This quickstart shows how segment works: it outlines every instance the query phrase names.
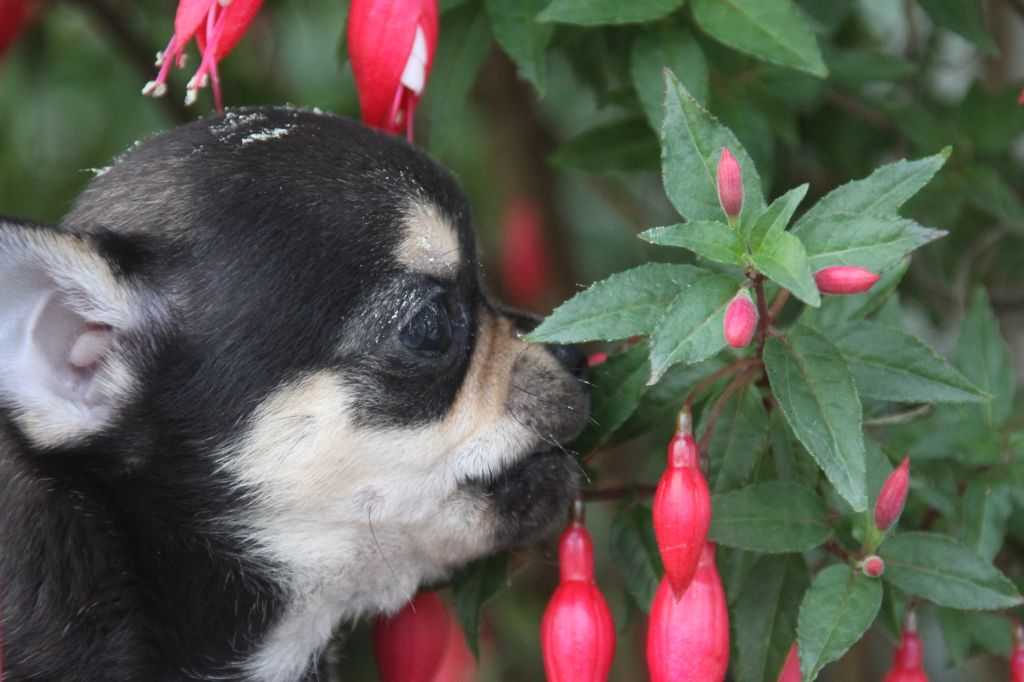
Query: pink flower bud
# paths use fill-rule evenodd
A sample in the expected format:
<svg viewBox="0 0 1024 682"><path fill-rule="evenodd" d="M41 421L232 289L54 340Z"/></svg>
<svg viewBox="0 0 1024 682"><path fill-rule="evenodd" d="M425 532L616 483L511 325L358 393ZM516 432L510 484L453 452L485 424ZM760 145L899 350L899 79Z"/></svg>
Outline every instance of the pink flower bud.
<svg viewBox="0 0 1024 682"><path fill-rule="evenodd" d="M438 38L438 0L352 0L349 10L347 33L347 46L359 97L362 120L369 125L395 134L405 128L408 139L412 139L414 111L428 80Z"/></svg>
<svg viewBox="0 0 1024 682"><path fill-rule="evenodd" d="M595 352L588 357L587 361L588 367L595 367L602 364L608 360L608 354L604 352Z"/></svg>
<svg viewBox="0 0 1024 682"><path fill-rule="evenodd" d="M755 304L746 290L742 290L731 300L726 310L724 320L724 332L727 343L732 347L738 349L746 347L750 342L756 329L759 317Z"/></svg>
<svg viewBox="0 0 1024 682"><path fill-rule="evenodd" d="M35 0L0 0L0 56L2 56L18 37L32 16L35 5Z"/></svg>
<svg viewBox="0 0 1024 682"><path fill-rule="evenodd" d="M433 592L421 592L394 616L378 618L374 626L373 635L375 655L382 682L431 682L441 666L451 630L452 618L439 596Z"/></svg>
<svg viewBox="0 0 1024 682"><path fill-rule="evenodd" d="M844 295L861 293L870 289L879 279L880 275L866 269L854 266L829 266L822 269L813 274L820 293Z"/></svg>
<svg viewBox="0 0 1024 682"><path fill-rule="evenodd" d="M861 563L861 569L866 576L873 578L878 578L884 572L884 563L882 559L876 555L871 555L863 560Z"/></svg>
<svg viewBox="0 0 1024 682"><path fill-rule="evenodd" d="M791 646L777 682L801 682L802 678L801 673L797 642Z"/></svg>
<svg viewBox="0 0 1024 682"><path fill-rule="evenodd" d="M895 522L903 511L907 496L909 483L909 457L906 457L896 469L890 474L881 491L876 502L874 512L874 519L877 528L882 531L888 530Z"/></svg>
<svg viewBox="0 0 1024 682"><path fill-rule="evenodd" d="M722 682L727 671L729 654L729 623L724 592L715 562L715 544L707 543L703 549L696 574L681 598L676 598L666 576L661 582L653 603L648 627L647 660L652 682Z"/></svg>
<svg viewBox="0 0 1024 682"><path fill-rule="evenodd" d="M503 215L500 256L502 289L509 304L522 308L537 308L546 293L550 293L553 283L553 272L541 214L536 204L521 198L511 201Z"/></svg>
<svg viewBox="0 0 1024 682"><path fill-rule="evenodd" d="M263 0L233 0L224 4L219 0L180 0L176 13L173 35L164 51L158 54L157 65L160 69L155 80L148 82L142 90L143 94L158 97L165 95L167 78L171 65L184 66L184 47L194 36L201 52L201 64L187 85L186 104L193 104L198 95L198 90L212 83L216 107L220 112L223 108L217 64L232 50L252 22L261 5Z"/></svg>
<svg viewBox="0 0 1024 682"><path fill-rule="evenodd" d="M560 582L546 609L541 626L542 652L548 682L603 682L607 679L615 649L614 624L606 602L594 582L592 541L584 526L574 521L563 534L559 548Z"/></svg>
<svg viewBox="0 0 1024 682"><path fill-rule="evenodd" d="M1024 682L1024 627L1018 622L1014 622L1014 646L1010 660L1011 682Z"/></svg>
<svg viewBox="0 0 1024 682"><path fill-rule="evenodd" d="M727 148L723 148L720 157L717 169L717 188L719 201L726 215L730 217L738 216L742 209L744 192L741 169L737 161Z"/></svg>
<svg viewBox="0 0 1024 682"><path fill-rule="evenodd" d="M689 433L681 434L677 433L669 443L667 467L656 490L653 505L653 521L656 538L668 581L677 599L682 596L696 573L701 554L705 546L711 515L711 497L705 478L698 466L698 451L696 443Z"/></svg>
<svg viewBox="0 0 1024 682"><path fill-rule="evenodd" d="M920 640L915 630L907 628L902 635L902 642L894 648L894 659L893 666L884 678L882 682L928 682L928 678L922 667L922 652Z"/></svg>

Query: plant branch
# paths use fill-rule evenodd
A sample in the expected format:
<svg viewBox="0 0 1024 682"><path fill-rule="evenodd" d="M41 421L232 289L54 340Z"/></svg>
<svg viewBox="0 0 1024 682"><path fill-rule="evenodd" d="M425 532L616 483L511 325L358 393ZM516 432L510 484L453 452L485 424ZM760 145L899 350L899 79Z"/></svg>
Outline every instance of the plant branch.
<svg viewBox="0 0 1024 682"><path fill-rule="evenodd" d="M760 364L761 362L760 358L752 357L737 361L715 372L699 382L688 394L683 406L682 410L690 410L696 398L711 386L723 378L737 372Z"/></svg>
<svg viewBox="0 0 1024 682"><path fill-rule="evenodd" d="M770 323L774 323L780 313L791 295L789 289L782 288L774 300L768 313Z"/></svg>

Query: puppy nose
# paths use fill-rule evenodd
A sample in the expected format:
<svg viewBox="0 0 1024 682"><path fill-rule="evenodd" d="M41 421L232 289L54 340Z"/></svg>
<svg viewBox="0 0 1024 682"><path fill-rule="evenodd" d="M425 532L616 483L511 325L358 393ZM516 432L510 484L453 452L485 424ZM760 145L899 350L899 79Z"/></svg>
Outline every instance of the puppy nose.
<svg viewBox="0 0 1024 682"><path fill-rule="evenodd" d="M565 369L578 378L585 379L588 367L587 361L587 357L579 347L575 345L567 345L547 344L546 347Z"/></svg>

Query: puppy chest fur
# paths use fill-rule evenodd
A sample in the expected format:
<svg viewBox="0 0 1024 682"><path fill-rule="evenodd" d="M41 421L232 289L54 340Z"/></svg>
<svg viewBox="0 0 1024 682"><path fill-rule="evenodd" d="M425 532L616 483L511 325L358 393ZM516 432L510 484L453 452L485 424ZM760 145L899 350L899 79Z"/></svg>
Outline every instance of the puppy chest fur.
<svg viewBox="0 0 1024 682"><path fill-rule="evenodd" d="M572 349L529 346L517 338L524 320L495 306L479 283L472 226L463 196L452 178L411 146L340 118L289 109L254 109L227 113L171 131L131 150L89 186L58 228L0 218L0 423L0 557L5 673L10 680L147 679L304 680L334 628L346 620L399 608L422 585L492 551L536 540L561 515L575 485L574 464L561 447L580 430L588 405L578 377L583 357Z"/></svg>

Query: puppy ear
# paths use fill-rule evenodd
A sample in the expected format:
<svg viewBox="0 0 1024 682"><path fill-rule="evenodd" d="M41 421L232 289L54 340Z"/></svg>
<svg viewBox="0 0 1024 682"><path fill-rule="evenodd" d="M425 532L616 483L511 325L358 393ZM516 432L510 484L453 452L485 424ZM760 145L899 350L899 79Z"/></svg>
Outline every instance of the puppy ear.
<svg viewBox="0 0 1024 682"><path fill-rule="evenodd" d="M121 344L126 335L138 328L143 309L140 293L129 285L91 238L0 216L0 400L24 435L37 447L63 446L97 432L111 421L118 406L132 390L132 376Z"/></svg>

